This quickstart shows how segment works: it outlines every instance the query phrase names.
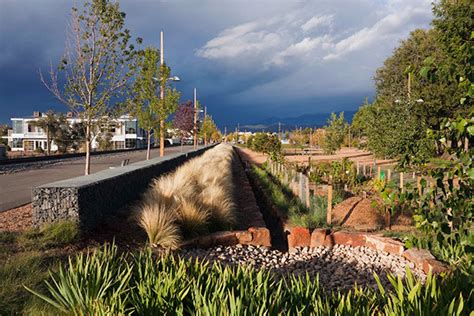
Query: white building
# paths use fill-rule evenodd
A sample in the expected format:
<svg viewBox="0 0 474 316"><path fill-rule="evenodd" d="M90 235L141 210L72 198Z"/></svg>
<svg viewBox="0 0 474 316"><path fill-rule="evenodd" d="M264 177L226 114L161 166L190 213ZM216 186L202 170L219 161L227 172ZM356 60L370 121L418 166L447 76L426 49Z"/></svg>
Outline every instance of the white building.
<svg viewBox="0 0 474 316"><path fill-rule="evenodd" d="M19 118L12 118L12 130L10 130L7 137L9 145L12 151L33 151L39 148L43 150L47 150L47 137L46 132L32 123L41 119L45 115L39 112L34 112L33 117ZM123 115L117 119L111 119L108 123L108 129L112 136L111 141L114 149L142 148L146 147L146 133L143 129L139 128L137 119L127 115ZM80 123L82 120L68 113L66 117L68 123L71 127L75 123ZM92 149L98 149L97 136L94 136L91 145ZM58 148L52 140L51 150L55 152Z"/></svg>

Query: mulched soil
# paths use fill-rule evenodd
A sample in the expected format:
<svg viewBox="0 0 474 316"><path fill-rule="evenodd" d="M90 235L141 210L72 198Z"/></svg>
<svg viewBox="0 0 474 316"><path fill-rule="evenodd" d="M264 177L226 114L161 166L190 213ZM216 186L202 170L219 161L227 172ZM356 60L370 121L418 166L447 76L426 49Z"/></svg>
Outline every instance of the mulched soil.
<svg viewBox="0 0 474 316"><path fill-rule="evenodd" d="M19 207L2 212L0 212L0 231L4 231L19 232L26 230L30 228L32 224L32 205L31 203Z"/></svg>
<svg viewBox="0 0 474 316"><path fill-rule="evenodd" d="M357 197L351 197L336 205L332 211L333 221L336 224L345 227L350 227L358 230L369 231L379 230L385 228L385 215L382 210L381 201L372 197L364 198L355 196ZM391 219L392 229L406 230L408 226L412 226L412 220L410 214L395 214Z"/></svg>

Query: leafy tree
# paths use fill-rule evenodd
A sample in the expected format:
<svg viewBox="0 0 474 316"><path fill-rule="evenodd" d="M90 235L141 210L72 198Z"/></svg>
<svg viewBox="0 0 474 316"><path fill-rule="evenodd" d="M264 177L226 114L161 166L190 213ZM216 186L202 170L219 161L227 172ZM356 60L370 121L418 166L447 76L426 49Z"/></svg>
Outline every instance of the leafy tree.
<svg viewBox="0 0 474 316"><path fill-rule="evenodd" d="M181 103L178 107L174 117L173 126L180 131L181 145L183 145L183 139L187 136L193 135L192 134L194 126L194 104L190 101L184 102L186 103Z"/></svg>
<svg viewBox="0 0 474 316"><path fill-rule="evenodd" d="M333 154L336 150L340 149L342 144L343 144L344 140L347 130L348 125L344 117L344 112L341 112L338 117L335 113L331 113L331 117L328 121L328 125L324 128L325 130L325 139L323 148L326 154Z"/></svg>
<svg viewBox="0 0 474 316"><path fill-rule="evenodd" d="M306 129L297 129L291 132L290 133L289 137L290 143L291 143L298 146L298 147L302 148L309 144L310 140L310 135L313 131L309 128L304 128Z"/></svg>
<svg viewBox="0 0 474 316"><path fill-rule="evenodd" d="M218 131L218 129L216 125L211 116L207 115L206 116L202 122L200 130L200 137L202 137L204 141L204 144L207 145L210 140L217 135Z"/></svg>
<svg viewBox="0 0 474 316"><path fill-rule="evenodd" d="M56 133L59 128L61 119L59 115L53 111L49 109L42 117L37 120L29 122L31 125L36 126L40 128L46 132L47 138L47 149L46 154L50 156L51 150L51 142L53 137Z"/></svg>
<svg viewBox="0 0 474 316"><path fill-rule="evenodd" d="M106 132L101 132L98 136L98 146L99 150L104 151L111 150L113 149L112 138L113 136L111 132L109 131L104 131Z"/></svg>
<svg viewBox="0 0 474 316"><path fill-rule="evenodd" d="M412 32L407 40L401 42L400 46L394 51L393 55L386 59L383 66L377 70L375 77L377 102L383 106L389 106L398 100L404 99L415 100L423 100L423 102L416 103L416 109L419 113L420 117L432 128L439 129L440 117L454 117L460 110L459 101L459 96L456 82L444 78L440 78L435 83L431 80L426 79L421 72L428 58L435 60L439 63L446 59L446 53L442 50L438 41L438 31L434 29L428 30L416 30Z"/></svg>
<svg viewBox="0 0 474 316"><path fill-rule="evenodd" d="M62 115L60 118L60 125L53 138L53 140L58 147L58 151L62 153L66 153L69 148L75 151L80 149L83 145L85 140L85 129L82 123L73 123L71 126Z"/></svg>
<svg viewBox="0 0 474 316"><path fill-rule="evenodd" d="M472 83L472 5L469 1L459 0L453 1L443 0L435 3L433 9L435 16L432 30L415 30L407 40L403 41L390 57L384 62L384 66L377 70L375 77L376 87L376 100L372 105L364 104L356 114L353 121L353 130L357 131L361 137L367 138L367 145L377 156L391 158L400 158L403 166L422 164L433 155L442 153L440 141L426 133L426 129L439 130L441 124L445 118L453 119L459 116L468 116L472 108L472 95L474 91Z"/></svg>
<svg viewBox="0 0 474 316"><path fill-rule="evenodd" d="M474 81L472 64L473 60L473 51L474 37L472 31L474 29L473 8L472 1L468 0L441 0L434 3L433 10L435 17L432 23L437 33L437 41L439 45L444 53L442 60L437 60L435 56L431 56L433 62L438 66L433 71L438 79L449 81L455 83L469 81L467 84L462 84L460 88L452 96L454 102L446 104L446 106L454 106L455 103L460 110L457 114L465 117L472 109L472 104L465 104L464 99L469 95L472 99L473 89L471 85ZM447 116L452 118L454 116Z"/></svg>
<svg viewBox="0 0 474 316"><path fill-rule="evenodd" d="M147 148L146 159L150 160L151 144L151 139L152 131L158 127L160 123L160 118L157 114L158 107L160 106L160 97L157 93L160 88L160 83L157 79L160 75L160 68L158 64L160 60L159 52L157 49L148 47L138 59L138 74L133 85L133 92L132 97L129 101L130 113L137 118L139 126L147 132Z"/></svg>
<svg viewBox="0 0 474 316"><path fill-rule="evenodd" d="M270 134L266 133L256 133L251 142L251 149L255 150L255 151L264 153L270 155L272 160L277 160L281 155L281 142L277 135Z"/></svg>
<svg viewBox="0 0 474 316"><path fill-rule="evenodd" d="M68 106L71 111L79 116L83 120L85 127L85 145L86 153L85 174L90 174L90 155L91 143L98 119L110 114L110 102L123 95L128 80L133 74L133 60L136 55L134 45L130 44L130 31L124 28L125 20L125 13L120 10L118 3L107 0L94 0L85 2L81 12L78 8L72 7L70 27L66 52L59 66L59 70L50 69L50 81L46 82L41 74L41 80L57 99ZM65 85L61 88L59 84L58 75L60 71L65 77ZM141 43L141 39L137 39L137 43Z"/></svg>
<svg viewBox="0 0 474 316"><path fill-rule="evenodd" d="M2 138L2 136L6 136L8 135L8 131L10 128L7 124L4 124L0 125L0 143L6 145L8 145L8 140L4 138Z"/></svg>

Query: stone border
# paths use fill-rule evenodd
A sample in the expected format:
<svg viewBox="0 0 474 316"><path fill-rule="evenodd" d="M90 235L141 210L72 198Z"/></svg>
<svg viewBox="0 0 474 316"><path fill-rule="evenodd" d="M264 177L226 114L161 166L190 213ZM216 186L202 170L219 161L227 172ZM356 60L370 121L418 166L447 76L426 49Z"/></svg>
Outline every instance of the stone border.
<svg viewBox="0 0 474 316"><path fill-rule="evenodd" d="M379 235L360 232L338 231L332 231L329 229L316 229L311 232L308 228L298 227L285 227L288 234L288 247L290 252L296 251L299 248L307 247L311 248L320 247L332 247L335 245L343 245L356 247L361 246L403 257L415 264L416 267L421 269L426 273L439 273L449 271L449 267L444 263L437 260L428 250L415 248L406 249L403 243L388 237L384 237Z"/></svg>
<svg viewBox="0 0 474 316"><path fill-rule="evenodd" d="M210 234L205 236L199 237L183 242L180 246L180 248L208 248L219 245L228 246L238 245L237 244L258 246L271 247L270 231L264 227L251 227L244 231L223 231Z"/></svg>

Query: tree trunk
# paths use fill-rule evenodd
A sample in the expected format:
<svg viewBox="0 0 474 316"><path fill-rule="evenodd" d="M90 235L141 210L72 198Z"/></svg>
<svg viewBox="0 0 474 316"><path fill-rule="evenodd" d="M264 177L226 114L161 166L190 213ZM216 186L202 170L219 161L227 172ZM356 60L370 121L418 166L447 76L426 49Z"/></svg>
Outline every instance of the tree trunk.
<svg viewBox="0 0 474 316"><path fill-rule="evenodd" d="M165 124L164 120L160 120L160 157L163 157L164 155L164 151L165 137L165 133L164 128L165 130Z"/></svg>
<svg viewBox="0 0 474 316"><path fill-rule="evenodd" d="M47 154L49 157L50 153L50 131L48 126L47 128Z"/></svg>
<svg viewBox="0 0 474 316"><path fill-rule="evenodd" d="M184 137L181 137L181 145L180 143L181 147L181 152L183 152L183 143Z"/></svg>
<svg viewBox="0 0 474 316"><path fill-rule="evenodd" d="M88 123L86 127L86 152L85 171L85 175L89 175L90 173L90 156L91 138L90 140L91 133L89 123Z"/></svg>
<svg viewBox="0 0 474 316"><path fill-rule="evenodd" d="M149 160L150 159L151 143L151 130L148 130L147 141L147 149L146 160Z"/></svg>

